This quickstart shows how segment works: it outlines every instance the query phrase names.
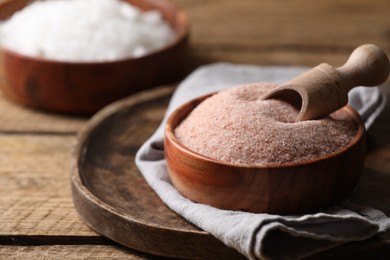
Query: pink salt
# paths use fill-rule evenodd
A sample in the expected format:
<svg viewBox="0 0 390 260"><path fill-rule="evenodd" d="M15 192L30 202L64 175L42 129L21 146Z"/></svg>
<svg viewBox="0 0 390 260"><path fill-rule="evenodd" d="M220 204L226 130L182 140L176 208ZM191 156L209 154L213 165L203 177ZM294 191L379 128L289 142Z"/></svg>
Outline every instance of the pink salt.
<svg viewBox="0 0 390 260"><path fill-rule="evenodd" d="M260 83L235 87L218 93L207 99L197 106L175 130L175 135L184 146L203 155L226 162L244 164L280 164L316 158L336 151L349 144L356 134L357 128L356 124L345 115L341 121L331 117L318 120L314 120L299 122L294 122L299 111L288 103L277 100L260 100L261 95L277 85L266 83Z"/></svg>

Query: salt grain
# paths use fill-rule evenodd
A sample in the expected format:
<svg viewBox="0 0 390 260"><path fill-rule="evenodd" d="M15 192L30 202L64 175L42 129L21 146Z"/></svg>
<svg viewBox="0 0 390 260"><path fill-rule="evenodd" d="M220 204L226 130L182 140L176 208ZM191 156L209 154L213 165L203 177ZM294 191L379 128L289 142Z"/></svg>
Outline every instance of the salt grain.
<svg viewBox="0 0 390 260"><path fill-rule="evenodd" d="M280 164L305 160L316 158L336 151L349 144L356 134L357 126L351 119L337 120L330 117L319 120L313 120L294 123L299 111L288 103L277 100L262 100L258 99L266 92L276 85L265 83L240 86L220 92L207 99L195 108L191 113L175 130L175 135L182 144L192 150L212 158L232 163L253 164Z"/></svg>
<svg viewBox="0 0 390 260"><path fill-rule="evenodd" d="M172 29L163 19L160 13L156 11L143 12L127 3L119 0L53 0L51 1L36 1L15 14L11 18L0 25L0 42L3 47L18 53L35 57L40 57L54 60L73 61L109 61L132 57L139 57L168 45L174 38L174 33Z"/></svg>

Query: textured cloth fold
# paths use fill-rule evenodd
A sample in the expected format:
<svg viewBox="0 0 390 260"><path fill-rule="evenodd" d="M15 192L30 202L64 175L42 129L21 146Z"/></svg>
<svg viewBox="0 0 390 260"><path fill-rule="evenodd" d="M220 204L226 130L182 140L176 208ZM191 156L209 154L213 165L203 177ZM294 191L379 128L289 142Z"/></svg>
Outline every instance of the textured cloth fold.
<svg viewBox="0 0 390 260"><path fill-rule="evenodd" d="M387 230L390 226L390 219L381 211L346 200L341 203L316 214L285 216L222 210L201 204L195 203L184 197L172 186L166 168L163 149L164 125L167 117L180 105L196 97L240 84L256 82L267 82L282 83L308 69L293 67L264 67L218 63L199 68L183 81L174 93L163 121L151 138L147 140L137 153L136 163L142 174L148 183L163 201L173 210L197 226L213 235L227 245L236 249L248 258L255 259L291 259L300 258L351 241L357 241L366 239L379 232ZM352 90L349 95L350 104L358 111L369 128L384 107L386 99L378 88L366 88L360 87Z"/></svg>

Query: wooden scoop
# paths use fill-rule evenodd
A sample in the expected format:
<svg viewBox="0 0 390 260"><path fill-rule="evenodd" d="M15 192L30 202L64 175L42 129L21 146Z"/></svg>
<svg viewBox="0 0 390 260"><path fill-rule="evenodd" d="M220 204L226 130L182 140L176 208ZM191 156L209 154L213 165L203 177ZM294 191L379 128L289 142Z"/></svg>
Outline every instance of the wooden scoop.
<svg viewBox="0 0 390 260"><path fill-rule="evenodd" d="M348 103L348 93L353 87L360 86L375 86L384 82L389 75L390 66L388 57L381 49L374 45L370 44L366 44L359 47L353 51L348 60L342 67L335 68L328 64L323 63L304 73L288 81L277 88L265 94L261 99L282 99L301 109L296 121L301 121L322 118L344 106Z"/></svg>

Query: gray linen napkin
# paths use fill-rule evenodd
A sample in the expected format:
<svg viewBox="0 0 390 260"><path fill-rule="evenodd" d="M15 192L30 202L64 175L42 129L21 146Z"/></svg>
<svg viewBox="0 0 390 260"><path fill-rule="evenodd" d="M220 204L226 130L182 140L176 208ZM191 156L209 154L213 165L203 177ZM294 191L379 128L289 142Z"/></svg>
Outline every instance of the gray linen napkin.
<svg viewBox="0 0 390 260"><path fill-rule="evenodd" d="M180 195L172 185L167 172L164 157L164 151L158 147L163 147L164 128L165 120L173 110L182 104L198 96L217 91L240 84L254 82L270 82L281 83L303 72L307 68L287 67L262 67L219 63L202 67L193 72L178 88L172 98L164 119L159 127L153 135L139 150L136 157L136 163L147 182L164 202L173 210L197 226L215 236L227 245L236 249L248 258L255 259L291 259L303 257L350 241L364 240L379 232L384 231L390 228L390 219L380 211L345 200L341 203L316 214L285 216L266 214L256 214L244 212L222 210L193 202ZM360 112L368 128L384 107L386 99L378 88L355 88L350 94L350 103Z"/></svg>

